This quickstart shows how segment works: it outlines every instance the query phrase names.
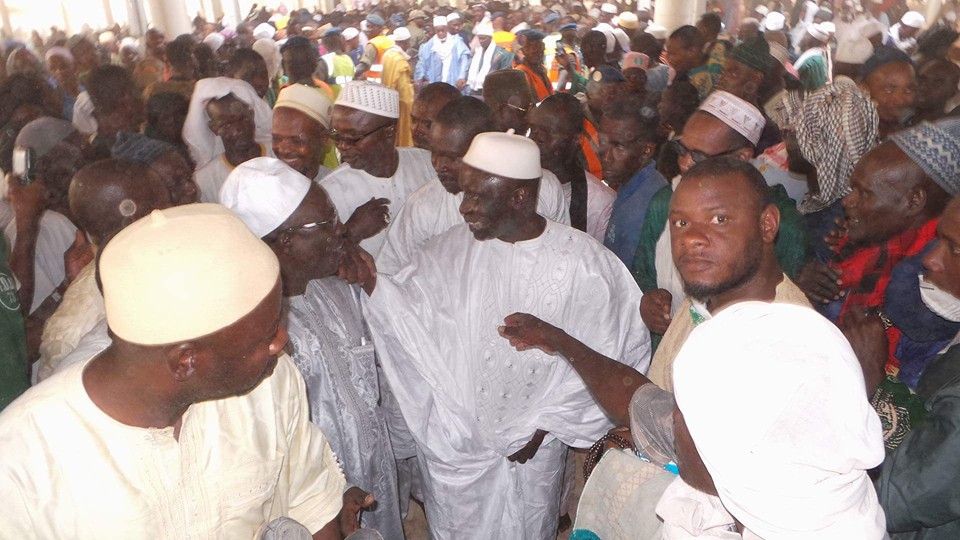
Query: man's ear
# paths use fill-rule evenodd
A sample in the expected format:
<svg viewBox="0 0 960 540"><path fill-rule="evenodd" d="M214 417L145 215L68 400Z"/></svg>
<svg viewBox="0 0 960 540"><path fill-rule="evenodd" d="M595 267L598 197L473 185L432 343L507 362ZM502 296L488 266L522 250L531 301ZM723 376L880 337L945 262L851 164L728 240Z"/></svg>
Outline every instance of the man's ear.
<svg viewBox="0 0 960 540"><path fill-rule="evenodd" d="M750 147L744 147L739 149L734 153L732 157L744 162L748 162L752 160L754 156L754 148Z"/></svg>
<svg viewBox="0 0 960 540"><path fill-rule="evenodd" d="M780 220L780 212L778 207L774 204L770 204L761 212L760 219L761 232L764 243L771 244L775 242L779 230Z"/></svg>
<svg viewBox="0 0 960 540"><path fill-rule="evenodd" d="M513 208L518 210L524 208L533 199L535 205L537 196L536 191L532 186L523 185L514 190L511 199L511 205Z"/></svg>
<svg viewBox="0 0 960 540"><path fill-rule="evenodd" d="M186 382L196 374L197 364L199 360L199 349L196 343L187 342L176 346L170 349L167 356L167 365L174 379L178 382Z"/></svg>
<svg viewBox="0 0 960 540"><path fill-rule="evenodd" d="M927 204L929 194L923 185L918 185L911 189L907 196L906 203L907 216L915 216L923 212Z"/></svg>

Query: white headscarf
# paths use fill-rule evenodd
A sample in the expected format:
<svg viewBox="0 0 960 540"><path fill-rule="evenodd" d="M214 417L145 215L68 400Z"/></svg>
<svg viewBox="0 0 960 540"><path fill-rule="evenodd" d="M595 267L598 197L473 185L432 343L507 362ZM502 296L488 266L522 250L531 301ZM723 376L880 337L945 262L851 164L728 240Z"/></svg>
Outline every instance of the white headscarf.
<svg viewBox="0 0 960 540"><path fill-rule="evenodd" d="M272 79L278 75L282 62L282 56L280 52L278 43L271 38L263 38L255 41L252 47L254 51L258 53L263 58L266 63L268 72L268 76Z"/></svg>
<svg viewBox="0 0 960 540"><path fill-rule="evenodd" d="M182 136L198 169L225 151L222 142L208 127L209 117L206 111L206 103L212 99L219 99L231 94L251 107L254 112L256 129L255 140L259 143L270 146L272 136L272 111L267 103L259 97L253 87L243 80L224 77L217 77L198 80L193 92L182 132Z"/></svg>
<svg viewBox="0 0 960 540"><path fill-rule="evenodd" d="M881 423L867 399L862 371L851 346L836 327L810 308L777 303L745 302L724 309L692 332L677 357L674 366L675 397L698 451L714 481L725 508L752 533L762 538L879 539L885 535L885 517L866 471L884 461Z"/></svg>

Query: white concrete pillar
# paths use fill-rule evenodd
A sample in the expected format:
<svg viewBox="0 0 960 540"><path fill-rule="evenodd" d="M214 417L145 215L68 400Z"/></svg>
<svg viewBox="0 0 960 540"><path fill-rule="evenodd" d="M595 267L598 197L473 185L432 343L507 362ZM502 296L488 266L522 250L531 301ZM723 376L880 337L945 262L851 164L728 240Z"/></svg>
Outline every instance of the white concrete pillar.
<svg viewBox="0 0 960 540"><path fill-rule="evenodd" d="M688 24L694 24L701 14L705 12L706 6L706 0L661 0L656 3L654 15L654 22L665 27L669 33L681 26Z"/></svg>
<svg viewBox="0 0 960 540"><path fill-rule="evenodd" d="M165 35L171 39L181 34L192 32L191 22L194 15L187 14L185 2L171 2L163 0L148 0L151 17L154 26L164 31Z"/></svg>

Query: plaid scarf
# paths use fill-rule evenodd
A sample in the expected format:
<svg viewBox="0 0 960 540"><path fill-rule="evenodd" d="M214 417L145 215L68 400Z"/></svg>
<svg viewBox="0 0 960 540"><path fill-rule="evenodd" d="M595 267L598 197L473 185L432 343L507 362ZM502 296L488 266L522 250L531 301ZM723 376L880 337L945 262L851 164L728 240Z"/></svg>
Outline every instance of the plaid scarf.
<svg viewBox="0 0 960 540"><path fill-rule="evenodd" d="M852 307L863 307L882 308L885 300L885 292L895 266L903 259L917 254L930 242L936 238L938 218L934 218L918 228L906 231L883 244L866 247L856 247L847 243L840 248L833 264L834 268L841 271L841 289L848 291L839 317ZM895 354L902 334L896 326L886 325L889 345L888 359L886 370L889 375L896 376L899 371L899 361Z"/></svg>

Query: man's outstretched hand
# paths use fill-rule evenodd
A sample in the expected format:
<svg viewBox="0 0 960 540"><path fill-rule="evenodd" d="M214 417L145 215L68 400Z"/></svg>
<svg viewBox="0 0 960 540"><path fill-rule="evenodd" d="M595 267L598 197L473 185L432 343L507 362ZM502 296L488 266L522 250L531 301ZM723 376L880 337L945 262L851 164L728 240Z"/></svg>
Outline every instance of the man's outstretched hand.
<svg viewBox="0 0 960 540"><path fill-rule="evenodd" d="M558 328L529 314L523 313L515 313L504 318L504 326L498 327L498 331L501 336L509 340L511 346L515 347L519 352L531 349L539 349L549 354L555 353L558 347L558 343L564 332Z"/></svg>

